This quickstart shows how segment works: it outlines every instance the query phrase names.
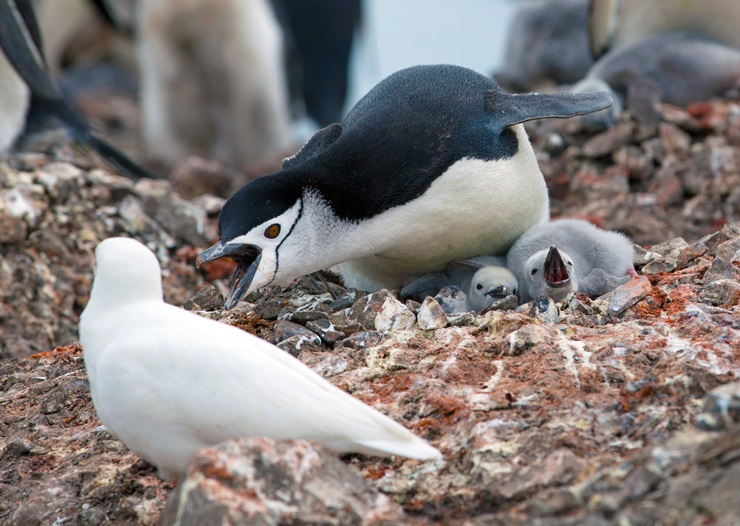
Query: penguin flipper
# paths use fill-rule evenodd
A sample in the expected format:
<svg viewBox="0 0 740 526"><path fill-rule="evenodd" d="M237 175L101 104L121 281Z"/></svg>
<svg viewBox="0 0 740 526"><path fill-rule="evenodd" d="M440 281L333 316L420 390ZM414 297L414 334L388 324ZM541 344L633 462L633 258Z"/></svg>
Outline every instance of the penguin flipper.
<svg viewBox="0 0 740 526"><path fill-rule="evenodd" d="M597 297L607 293L631 280L629 275L621 276L616 276L609 274L601 268L596 268L583 278L579 279L578 291L588 294L591 297Z"/></svg>
<svg viewBox="0 0 740 526"><path fill-rule="evenodd" d="M303 145L299 151L292 156L283 160L282 165L282 169L287 169L301 164L317 156L324 150L330 146L342 134L343 128L340 123L333 123L317 132Z"/></svg>
<svg viewBox="0 0 740 526"><path fill-rule="evenodd" d="M502 130L511 126L535 119L552 118L569 118L594 112L610 107L613 103L613 97L607 92L603 91L591 93L573 93L569 92L555 93L533 93L509 94L499 89L493 89L484 92L484 104L486 109L494 114L495 122Z"/></svg>
<svg viewBox="0 0 740 526"><path fill-rule="evenodd" d="M450 281L444 272L432 272L415 280L401 290L401 297L414 299L419 298L423 300L425 296L435 296L443 287L448 286Z"/></svg>
<svg viewBox="0 0 740 526"><path fill-rule="evenodd" d="M50 99L62 96L60 90L48 74L41 50L38 46L40 39L37 21L28 0L7 0L0 3L0 18L3 22L0 26L0 47L10 63L35 96Z"/></svg>

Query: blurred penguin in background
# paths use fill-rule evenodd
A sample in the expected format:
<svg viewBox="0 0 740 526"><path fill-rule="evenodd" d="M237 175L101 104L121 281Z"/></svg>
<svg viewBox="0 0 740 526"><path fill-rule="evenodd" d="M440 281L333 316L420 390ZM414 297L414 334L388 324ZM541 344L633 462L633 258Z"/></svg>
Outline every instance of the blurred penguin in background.
<svg viewBox="0 0 740 526"><path fill-rule="evenodd" d="M590 52L587 29L588 7L588 0L541 0L534 2L523 2L511 23L502 68L494 76L495 80L508 90L518 92L533 91L543 87L573 83L583 78L593 63L593 59Z"/></svg>
<svg viewBox="0 0 740 526"><path fill-rule="evenodd" d="M310 118L320 127L341 121L346 100L349 72L349 63L354 37L361 25L362 11L361 0L323 0L319 2L302 0L272 0L277 15L285 31L289 82L292 101L304 107L297 109L296 113L303 113Z"/></svg>
<svg viewBox="0 0 740 526"><path fill-rule="evenodd" d="M287 87L283 65L283 44L280 28L267 0L139 0L135 29L140 72L143 136L147 157L170 166L190 155L197 155L240 167L256 163L282 152L292 142Z"/></svg>

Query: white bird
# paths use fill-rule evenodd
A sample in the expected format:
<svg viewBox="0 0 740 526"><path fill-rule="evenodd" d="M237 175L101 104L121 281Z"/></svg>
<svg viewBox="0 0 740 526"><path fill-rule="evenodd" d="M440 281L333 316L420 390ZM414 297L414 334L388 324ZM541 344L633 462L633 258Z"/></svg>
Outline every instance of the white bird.
<svg viewBox="0 0 740 526"><path fill-rule="evenodd" d="M439 459L440 452L396 422L326 381L303 363L269 343L242 330L191 313L163 302L160 268L154 253L137 241L125 238L113 238L102 241L96 250L96 270L90 299L81 317L79 332L95 410L106 427L131 449L158 468L161 478L172 479L183 473L194 451L235 437L266 436L278 439L307 438L337 453L356 452L382 456L398 455L416 459Z"/></svg>

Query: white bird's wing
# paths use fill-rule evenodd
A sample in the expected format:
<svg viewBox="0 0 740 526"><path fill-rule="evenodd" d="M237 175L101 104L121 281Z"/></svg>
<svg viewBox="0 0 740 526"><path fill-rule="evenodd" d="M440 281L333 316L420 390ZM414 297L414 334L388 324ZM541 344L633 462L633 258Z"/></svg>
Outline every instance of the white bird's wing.
<svg viewBox="0 0 740 526"><path fill-rule="evenodd" d="M96 371L101 391L107 391L104 404L116 412L116 421L135 426L148 419L166 428L162 433L175 429L187 440L209 444L240 436L268 436L276 438L309 438L336 451L355 451L376 454L397 454L413 458L436 458L439 452L399 424L334 386L296 359L270 344L239 329L206 319L162 303L150 302L119 309L100 324L100 329L109 331L111 342L100 355ZM120 426L116 425L116 432L126 442Z"/></svg>

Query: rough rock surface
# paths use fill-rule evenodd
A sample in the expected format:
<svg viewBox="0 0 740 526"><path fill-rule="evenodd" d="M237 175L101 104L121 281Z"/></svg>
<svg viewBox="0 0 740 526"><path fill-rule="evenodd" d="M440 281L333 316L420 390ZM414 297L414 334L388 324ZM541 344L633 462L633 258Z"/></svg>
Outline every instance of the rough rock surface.
<svg viewBox="0 0 740 526"><path fill-rule="evenodd" d="M188 474L226 506L235 492L272 518L271 502L291 502L306 489L295 459L322 458L329 472L362 488L362 495L333 515L338 501L317 496L316 506L331 515L294 515L296 524L373 524L442 524L736 524L740 519L740 436L737 381L740 370L740 197L735 160L739 154L738 106L719 101L685 111L665 107L663 123L654 131L625 118L619 131L588 138L564 122L538 123L530 129L553 195L554 213L585 216L607 227L625 230L642 246L635 255L639 277L599 300L576 295L566 305L538 302L476 316L446 314L439 301L401 303L395 290L368 295L343 288L331 271L298 280L286 288L271 287L254 294L232 311L222 312L222 300L233 266L218 261L197 272L193 265L197 251L214 238L219 199L205 196L186 201L167 191L167 183L130 183L69 154L11 156L0 167L0 345L0 524L156 524L167 504L177 510L174 485L157 480L154 470L102 429L91 404L80 348L75 344L78 315L85 303L92 277L92 248L109 235L132 235L156 248L164 269L167 300L278 343L339 387L388 414L441 449L445 460L429 462L348 455L335 464L308 446L257 440L226 444L203 452ZM285 469L285 492L268 496L254 489L254 481L265 485L269 462L250 480L216 468L224 451L245 462L270 459ZM388 516L374 514L372 503L385 503Z"/></svg>
<svg viewBox="0 0 740 526"><path fill-rule="evenodd" d="M161 526L200 526L204 524L349 524L386 525L402 523L404 514L400 506L378 491L334 456L304 440L276 441L265 438L234 439L215 447L201 450L194 458L188 472L178 484L162 516Z"/></svg>

